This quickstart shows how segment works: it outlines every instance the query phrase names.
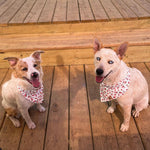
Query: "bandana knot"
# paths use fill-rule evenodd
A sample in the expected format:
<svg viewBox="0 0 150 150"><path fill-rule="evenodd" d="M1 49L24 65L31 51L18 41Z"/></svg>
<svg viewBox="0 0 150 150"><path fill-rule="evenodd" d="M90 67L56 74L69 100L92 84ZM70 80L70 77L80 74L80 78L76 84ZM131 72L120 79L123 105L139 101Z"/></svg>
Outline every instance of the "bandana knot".
<svg viewBox="0 0 150 150"><path fill-rule="evenodd" d="M43 101L44 94L43 91L43 85L41 85L41 87L36 89L30 90L24 90L21 86L17 86L17 87L19 91L25 98L27 100L33 103L42 103Z"/></svg>
<svg viewBox="0 0 150 150"><path fill-rule="evenodd" d="M109 86L104 83L101 83L100 86L100 96L101 102L112 101L110 100L116 99L120 97L128 90L130 82L130 72L128 68L127 75L124 79L120 81L115 85Z"/></svg>

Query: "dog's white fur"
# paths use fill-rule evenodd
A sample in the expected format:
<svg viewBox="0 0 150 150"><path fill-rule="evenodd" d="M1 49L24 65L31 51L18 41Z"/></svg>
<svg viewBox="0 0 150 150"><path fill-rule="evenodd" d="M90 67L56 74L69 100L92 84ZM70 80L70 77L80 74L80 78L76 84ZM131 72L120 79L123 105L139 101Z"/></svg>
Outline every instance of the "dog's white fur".
<svg viewBox="0 0 150 150"><path fill-rule="evenodd" d="M28 57L21 59L14 57L10 57L6 58L9 62L12 69L13 69L12 76L10 80L3 84L2 89L2 95L3 99L2 101L2 105L6 111L9 118L16 127L20 127L20 123L18 119L17 120L17 115L21 113L27 124L30 129L34 129L36 126L34 122L31 119L29 115L28 110L30 107L34 105L35 104L31 102L26 100L20 93L17 88L18 85L22 87L26 90L30 90L34 89L33 85L28 82L28 81L24 79L24 77L30 80L31 78L31 74L34 72L38 73L40 85L41 83L42 85L42 78L43 74L42 69L40 65L41 60L40 55L40 53L43 53L43 51L36 51L33 53ZM40 112L44 112L46 110L45 109L41 104L37 104L37 108ZM27 71L23 71L22 69L23 67L27 67L28 69ZM37 66L35 68L34 65L36 62Z"/></svg>
<svg viewBox="0 0 150 150"><path fill-rule="evenodd" d="M118 98L117 101L122 108L124 112L124 120L121 126L120 130L123 132L128 130L129 126L129 121L130 119L132 106L134 105L135 109L132 113L133 117L137 117L139 116L139 112L148 107L149 95L148 90L148 86L147 82L141 72L135 68L131 68L126 65L122 60L123 57L128 46L128 44L126 43L121 44L118 48L116 52L110 48L103 48L97 39L96 39L94 44L95 62L95 70L99 68L100 68L104 71L102 75L103 77L106 76L112 69L112 72L105 78L103 82L108 85L114 85L126 77L126 73L129 68L130 72L130 84L128 89L125 93L125 94ZM108 113L113 113L116 107L116 105L114 101L112 101L111 105L107 110ZM109 59L110 60L111 60L115 63L111 64L108 64ZM96 57L100 57L102 59L99 61L97 61Z"/></svg>

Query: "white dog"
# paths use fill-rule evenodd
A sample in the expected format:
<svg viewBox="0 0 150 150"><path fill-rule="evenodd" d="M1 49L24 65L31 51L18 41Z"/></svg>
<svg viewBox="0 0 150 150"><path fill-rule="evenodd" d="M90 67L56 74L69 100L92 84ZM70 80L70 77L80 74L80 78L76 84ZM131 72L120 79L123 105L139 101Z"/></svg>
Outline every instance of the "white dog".
<svg viewBox="0 0 150 150"><path fill-rule="evenodd" d="M129 126L129 122L131 114L131 110L131 109L134 104L135 108L135 109L132 113L133 117L137 117L139 116L139 112L148 107L149 96L148 89L148 85L144 77L140 71L134 68L131 68L126 65L122 60L123 57L127 49L128 45L128 43L124 43L120 45L116 51L115 51L110 48L106 48L102 47L102 46L96 38L94 44L95 63L96 81L101 84L100 85L100 93L101 101L104 102L109 101L115 99L117 99L117 101L122 108L124 112L124 120L121 126L120 130L123 132L128 130ZM111 105L107 110L108 113L113 113L116 107L116 105L114 101L112 101Z"/></svg>
<svg viewBox="0 0 150 150"><path fill-rule="evenodd" d="M41 60L40 55L44 51L36 51L33 53L28 57L21 59L14 57L9 57L4 60L8 60L10 65L13 70L11 79L2 85L2 98L3 96L2 104L8 116L12 122L16 127L20 127L20 123L18 119L16 118L18 114L22 113L21 114L25 120L27 124L30 129L34 129L36 126L34 122L31 119L28 112L28 109L36 103L37 104L37 108L40 112L44 112L45 108L39 103L42 103L43 99L43 89L42 80L43 74L42 69L40 65Z"/></svg>

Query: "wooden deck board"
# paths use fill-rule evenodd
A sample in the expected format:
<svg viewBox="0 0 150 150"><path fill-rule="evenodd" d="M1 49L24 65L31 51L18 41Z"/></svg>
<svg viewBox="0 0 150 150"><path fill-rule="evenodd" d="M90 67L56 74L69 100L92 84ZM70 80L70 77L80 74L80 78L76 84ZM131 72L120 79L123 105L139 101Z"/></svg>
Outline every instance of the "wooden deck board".
<svg viewBox="0 0 150 150"><path fill-rule="evenodd" d="M116 20L121 19L121 21L123 17L122 16L118 10L116 8L111 1L112 0L105 0L100 2L102 3L102 4L108 15L111 21L112 20L115 20L118 19Z"/></svg>
<svg viewBox="0 0 150 150"><path fill-rule="evenodd" d="M45 149L47 150L51 149L56 150L62 149L60 150L66 150L68 147L68 107L69 99L68 95L69 87L69 68L68 66L62 67L62 66L60 67L55 67L55 69L53 81L52 93L50 103L49 115L47 125L47 131L45 145Z"/></svg>
<svg viewBox="0 0 150 150"><path fill-rule="evenodd" d="M56 0L47 0L45 5L42 11L38 21L39 23L42 22L42 23L45 22L52 22L52 19L53 17L56 4Z"/></svg>
<svg viewBox="0 0 150 150"><path fill-rule="evenodd" d="M150 2L147 0L141 1L143 0L130 0L132 1L124 0L74 0L76 1L70 0L32 0L34 1L28 0L9 0L5 1L0 2L0 25L4 25L11 24L11 25L18 24L29 24L33 23L37 24L42 23L55 23L80 22L103 21L122 20L130 20L137 19L150 18Z"/></svg>
<svg viewBox="0 0 150 150"><path fill-rule="evenodd" d="M78 0L68 0L67 11L67 22L76 21L80 21L80 18L78 4Z"/></svg>
<svg viewBox="0 0 150 150"><path fill-rule="evenodd" d="M8 71L8 69L0 69L0 83L1 87L2 85L7 79L7 77L5 80L6 74ZM1 103L0 106L0 131L1 129L4 118L4 108L3 110ZM1 89L0 87L0 98L2 101L2 96Z"/></svg>
<svg viewBox="0 0 150 150"><path fill-rule="evenodd" d="M92 142L92 138L90 124L89 113L87 99L86 87L85 80L84 70L83 66L70 66L70 149L75 150L92 150L93 148Z"/></svg>
<svg viewBox="0 0 150 150"><path fill-rule="evenodd" d="M122 110L118 105L117 108L115 112L115 113L112 114L112 116L114 124L116 134L118 142L119 148L119 149L124 150L131 150L135 149L144 150L144 148L142 142L142 141L138 132L138 128L137 130L136 125L133 118L131 116L130 122L130 126L128 131L124 133L120 132L120 128L121 124L123 121L123 112Z"/></svg>
<svg viewBox="0 0 150 150"><path fill-rule="evenodd" d="M149 2L146 0L135 0L138 4L148 12L150 13L150 8L149 10L150 6L150 2Z"/></svg>
<svg viewBox="0 0 150 150"><path fill-rule="evenodd" d="M81 16L81 21L90 21L95 20L95 19L92 12L90 5L88 0L78 0L79 6L80 18Z"/></svg>
<svg viewBox="0 0 150 150"><path fill-rule="evenodd" d="M12 6L8 8L10 9L6 9L8 10L3 14L0 16L0 22L6 23L7 24L18 11L22 6L25 2L25 0L18 0L20 1L16 1L11 5Z"/></svg>
<svg viewBox="0 0 150 150"><path fill-rule="evenodd" d="M12 4L16 1L14 0L8 0L0 4L0 16L1 18L2 14L4 14L7 9L10 9L8 8L12 6L10 5L14 5Z"/></svg>
<svg viewBox="0 0 150 150"><path fill-rule="evenodd" d="M44 85L45 101L43 105L46 106L46 112L40 113L34 108L36 107L31 108L30 113L31 117L36 124L37 128L33 130L29 130L26 125L24 126L24 121L25 120L21 119L21 128L15 128L6 116L1 129L0 130L0 148L7 150L25 150L28 146L32 150L36 149L38 150L43 149L47 149L51 148L55 150L68 149L68 145L72 149L83 149L83 150L87 149L91 150L94 148L95 150L104 149L133 149L143 149L148 150L150 145L149 144L150 139L149 116L150 118L149 108L141 112L140 117L135 119L131 118L129 131L125 133L121 133L119 129L123 118L120 107L118 107L115 113L111 115L106 112L107 106L106 104L99 102L99 84L95 83L94 65L81 65L73 66L65 66L55 67L53 74L53 67L44 67ZM131 66L135 67L142 71L147 80L150 86L150 63L131 63ZM7 72L8 69L0 69L0 81L3 83L9 79L12 71ZM0 108L4 116L4 112L0 102ZM6 72L7 76L5 78Z"/></svg>
<svg viewBox="0 0 150 150"><path fill-rule="evenodd" d="M117 46L121 43L127 41L129 42L130 46L141 45L150 45L150 29L138 29L140 30L136 30L116 31L98 32L90 33L92 32L81 33L69 34L71 33L60 34L62 33L58 34L55 35L46 33L47 34L22 34L18 35L14 34L10 35L2 35L1 37L0 46L0 50L1 52L14 51L20 51L25 49L27 51L37 49L53 50L56 49L67 49L88 48L92 48L93 46L93 42L94 38L98 38L104 45L105 46L109 46L109 47L113 46Z"/></svg>
<svg viewBox="0 0 150 150"><path fill-rule="evenodd" d="M23 23L26 17L32 8L36 1L37 0L34 0L30 1L32 0L27 0L25 3L16 14L9 22L10 23Z"/></svg>
<svg viewBox="0 0 150 150"><path fill-rule="evenodd" d="M123 0L134 13L140 18L140 17L143 18L147 18L149 15L149 13L145 10L137 3L133 0L127 1L129 0Z"/></svg>
<svg viewBox="0 0 150 150"><path fill-rule="evenodd" d="M46 0L37 0L30 12L27 16L24 21L24 23L32 23L36 22L37 23L40 16L42 10L45 4Z"/></svg>
<svg viewBox="0 0 150 150"><path fill-rule="evenodd" d="M90 0L91 7L95 17L96 21L108 21L109 19L102 5L99 0Z"/></svg>
<svg viewBox="0 0 150 150"><path fill-rule="evenodd" d="M124 19L128 19L126 20L133 19L138 19L138 18L133 11L132 12L130 8L129 10L129 7L121 0L112 0L112 2L116 7L122 15Z"/></svg>
<svg viewBox="0 0 150 150"><path fill-rule="evenodd" d="M57 2L54 15L52 22L65 22L67 18L67 0L57 0Z"/></svg>

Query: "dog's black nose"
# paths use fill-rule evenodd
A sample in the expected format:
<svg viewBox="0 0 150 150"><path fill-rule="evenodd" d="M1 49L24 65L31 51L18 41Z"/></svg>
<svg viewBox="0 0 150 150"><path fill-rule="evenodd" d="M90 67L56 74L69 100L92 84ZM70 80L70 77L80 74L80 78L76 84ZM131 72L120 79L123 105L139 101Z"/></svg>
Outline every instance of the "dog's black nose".
<svg viewBox="0 0 150 150"><path fill-rule="evenodd" d="M101 69L97 69L96 72L97 75L102 75L104 71Z"/></svg>
<svg viewBox="0 0 150 150"><path fill-rule="evenodd" d="M35 72L31 74L32 78L37 78L38 77L38 73Z"/></svg>

